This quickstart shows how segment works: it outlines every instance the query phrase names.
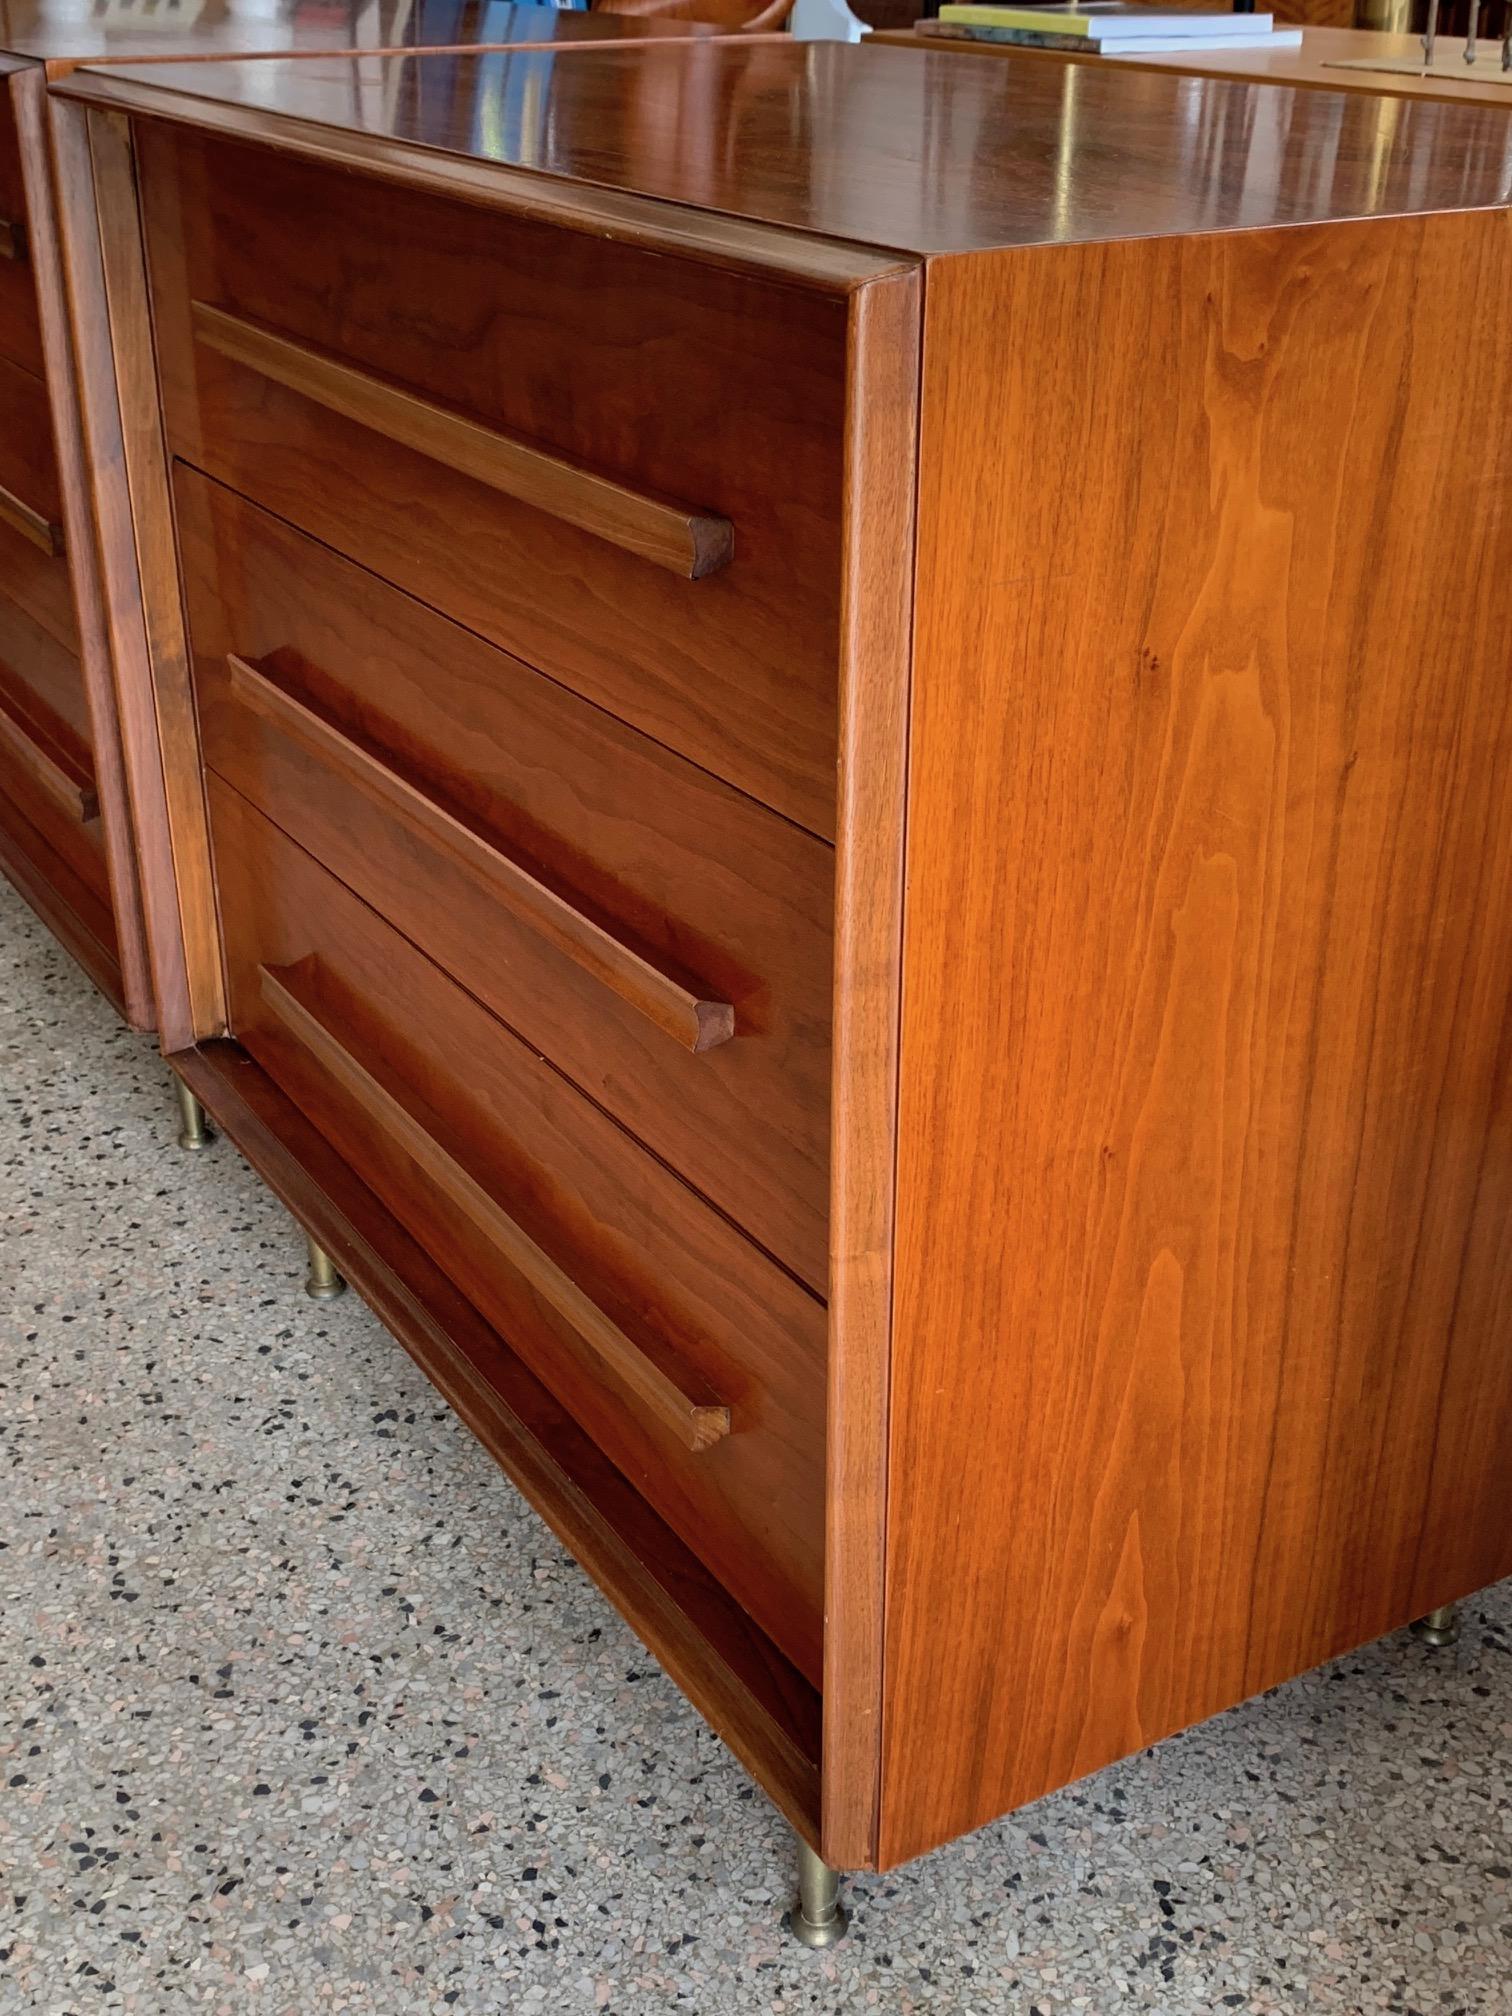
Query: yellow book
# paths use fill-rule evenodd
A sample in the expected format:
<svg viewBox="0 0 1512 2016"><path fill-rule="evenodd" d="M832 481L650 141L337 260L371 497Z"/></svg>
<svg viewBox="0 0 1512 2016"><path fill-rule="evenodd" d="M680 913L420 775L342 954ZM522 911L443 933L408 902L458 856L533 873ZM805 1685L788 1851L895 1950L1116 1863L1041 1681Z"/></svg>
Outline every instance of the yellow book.
<svg viewBox="0 0 1512 2016"><path fill-rule="evenodd" d="M1216 40L1230 36L1250 42L1265 35L1272 25L1272 16L1192 9L1173 10L1115 0L1108 4L1024 5L966 4L942 4L937 18L944 24L1021 33L1124 42L1165 37Z"/></svg>

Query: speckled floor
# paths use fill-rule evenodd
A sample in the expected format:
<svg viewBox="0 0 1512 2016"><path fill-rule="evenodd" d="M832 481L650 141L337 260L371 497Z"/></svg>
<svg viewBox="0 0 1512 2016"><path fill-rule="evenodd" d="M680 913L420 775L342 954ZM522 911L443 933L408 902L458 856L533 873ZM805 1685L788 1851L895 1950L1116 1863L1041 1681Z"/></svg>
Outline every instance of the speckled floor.
<svg viewBox="0 0 1512 2016"><path fill-rule="evenodd" d="M897 1874L851 1884L852 1938L823 1957L804 1954L783 1936L790 1847L776 1815L355 1298L318 1307L301 1296L301 1240L225 1143L196 1158L172 1149L169 1081L149 1042L129 1035L0 883L0 2012L363 2012L555 2012L1002 2011L1512 2011L1512 1584L1475 1601L1458 1651L1434 1656L1405 1636L1381 1643Z"/></svg>

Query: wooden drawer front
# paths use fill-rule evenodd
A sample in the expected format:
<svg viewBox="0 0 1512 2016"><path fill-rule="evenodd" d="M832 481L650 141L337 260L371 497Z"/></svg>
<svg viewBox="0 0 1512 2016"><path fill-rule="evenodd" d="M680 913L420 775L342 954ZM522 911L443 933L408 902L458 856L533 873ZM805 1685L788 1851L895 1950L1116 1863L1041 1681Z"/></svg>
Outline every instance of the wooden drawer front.
<svg viewBox="0 0 1512 2016"><path fill-rule="evenodd" d="M30 695L33 707L48 723L52 736L70 747L79 766L89 769L92 735L82 669L70 639L59 638L52 627L15 596L10 581L0 582L0 679L20 686Z"/></svg>
<svg viewBox="0 0 1512 2016"><path fill-rule="evenodd" d="M28 535L14 529L4 518L0 518L0 592L27 614L28 618L76 662L78 653L78 636L72 586L66 556L61 552L49 555ZM81 731L87 732L87 724L81 723Z"/></svg>
<svg viewBox="0 0 1512 2016"><path fill-rule="evenodd" d="M161 127L144 128L139 143L169 441L178 454L813 831L833 832L846 314L843 303L546 225L486 212Z"/></svg>
<svg viewBox="0 0 1512 2016"><path fill-rule="evenodd" d="M0 75L0 359L23 366L39 377L44 369L38 310L29 252L26 198L14 111L11 96L12 80Z"/></svg>
<svg viewBox="0 0 1512 2016"><path fill-rule="evenodd" d="M95 786L87 739L78 726L83 710L82 676L77 660L0 592L0 790L67 865L103 902L109 897Z"/></svg>
<svg viewBox="0 0 1512 2016"><path fill-rule="evenodd" d="M42 380L0 357L0 591L23 609L30 618L73 655L78 653L77 627L61 529L61 500L46 386Z"/></svg>
<svg viewBox="0 0 1512 2016"><path fill-rule="evenodd" d="M0 526L49 558L62 552L61 502L47 390L44 380L0 357Z"/></svg>
<svg viewBox="0 0 1512 2016"><path fill-rule="evenodd" d="M820 1662L825 1310L595 1107L228 786L211 778L210 793L234 1035L340 1148L355 1169L798 1666L817 1682Z"/></svg>
<svg viewBox="0 0 1512 2016"><path fill-rule="evenodd" d="M820 1293L827 1288L827 1167L832 849L596 708L182 466L175 487L207 762Z"/></svg>

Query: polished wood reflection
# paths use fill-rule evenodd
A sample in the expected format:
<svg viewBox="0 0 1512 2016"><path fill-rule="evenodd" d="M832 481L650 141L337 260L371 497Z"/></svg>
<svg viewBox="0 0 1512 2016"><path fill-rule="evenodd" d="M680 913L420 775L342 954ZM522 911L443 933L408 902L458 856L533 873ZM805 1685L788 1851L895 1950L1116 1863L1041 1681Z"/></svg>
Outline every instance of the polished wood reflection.
<svg viewBox="0 0 1512 2016"><path fill-rule="evenodd" d="M964 61L948 53L719 37L696 47L587 51L570 63L523 51L464 65L422 56L261 67L213 64L172 72L171 93L151 70L121 69L75 81L79 95L287 142L290 120L381 143L388 153L427 149L771 224L916 253L1241 229L1502 203L1512 165L1512 126L1489 108L1385 101L1368 94L1295 93L1088 64Z"/></svg>

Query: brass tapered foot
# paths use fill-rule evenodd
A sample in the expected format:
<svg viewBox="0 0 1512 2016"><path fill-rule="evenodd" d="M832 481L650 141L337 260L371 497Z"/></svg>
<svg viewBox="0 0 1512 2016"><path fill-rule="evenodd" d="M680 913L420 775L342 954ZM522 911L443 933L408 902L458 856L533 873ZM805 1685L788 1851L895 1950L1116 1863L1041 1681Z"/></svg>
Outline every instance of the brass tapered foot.
<svg viewBox="0 0 1512 2016"><path fill-rule="evenodd" d="M1455 1604L1441 1607L1431 1611L1411 1625L1411 1631L1421 1642L1435 1649L1446 1648L1456 1643L1460 1635L1459 1605Z"/></svg>
<svg viewBox="0 0 1512 2016"><path fill-rule="evenodd" d="M797 1842L799 1884L798 1895L790 1915L792 1931L799 1942L812 1949L828 1948L844 1937L848 1927L848 1918L839 1901L839 1877L801 1837Z"/></svg>
<svg viewBox="0 0 1512 2016"><path fill-rule="evenodd" d="M207 1146L211 1138L206 1122L203 1106L181 1079L174 1079L180 1119L180 1129L177 1140L181 1150L196 1152Z"/></svg>
<svg viewBox="0 0 1512 2016"><path fill-rule="evenodd" d="M307 1235L309 1267L304 1286L306 1294L316 1300L331 1300L344 1292L346 1284L328 1254Z"/></svg>

